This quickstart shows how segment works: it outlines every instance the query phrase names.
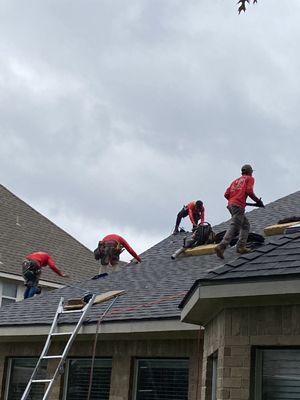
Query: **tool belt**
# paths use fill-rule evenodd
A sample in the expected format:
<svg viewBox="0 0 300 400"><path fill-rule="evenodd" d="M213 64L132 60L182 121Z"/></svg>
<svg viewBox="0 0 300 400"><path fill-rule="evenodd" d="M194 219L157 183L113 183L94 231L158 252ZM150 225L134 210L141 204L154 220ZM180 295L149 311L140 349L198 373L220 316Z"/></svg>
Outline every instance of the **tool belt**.
<svg viewBox="0 0 300 400"><path fill-rule="evenodd" d="M22 266L22 273L24 278L26 282L24 283L28 286L30 286L37 285L39 278L41 274L41 267L37 261L27 259L23 261Z"/></svg>
<svg viewBox="0 0 300 400"><path fill-rule="evenodd" d="M98 245L98 249L99 259L101 260L101 264L104 265L108 265L110 261L111 262L117 262L119 261L119 257L121 253L124 249L123 247L118 241L114 240L109 240L111 241L100 241ZM96 257L96 253L95 255L95 259Z"/></svg>

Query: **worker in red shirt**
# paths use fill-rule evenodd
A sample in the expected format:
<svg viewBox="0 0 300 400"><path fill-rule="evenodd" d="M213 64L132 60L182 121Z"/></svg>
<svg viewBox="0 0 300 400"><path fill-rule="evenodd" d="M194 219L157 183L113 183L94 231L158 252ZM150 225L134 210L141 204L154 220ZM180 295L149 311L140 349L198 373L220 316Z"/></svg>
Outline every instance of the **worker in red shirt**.
<svg viewBox="0 0 300 400"><path fill-rule="evenodd" d="M251 165L247 164L241 167L242 176L234 180L225 192L224 196L228 201L228 205L227 207L232 217L230 225L222 241L215 249L216 255L224 260L224 251L231 241L233 239L239 234L236 251L241 254L249 253L251 250L246 247L250 226L249 222L245 215L246 200L248 196L254 201L258 207L264 207L263 201L255 195L253 190L255 181L252 176L253 170Z"/></svg>
<svg viewBox="0 0 300 400"><path fill-rule="evenodd" d="M68 275L57 268L54 261L48 253L42 252L34 252L29 254L28 254L22 264L22 269L23 275L25 282L26 289L24 293L24 299L31 297L41 292L39 285L38 287L39 280L41 273L41 268L48 266L58 275L62 277L67 277Z"/></svg>
<svg viewBox="0 0 300 400"><path fill-rule="evenodd" d="M173 233L175 236L179 231L179 226L181 222L182 218L189 216L191 222L194 230L197 226L200 219L200 224L203 224L205 221L205 211L202 200L199 200L188 203L188 204L183 206L182 210L178 213L175 226Z"/></svg>
<svg viewBox="0 0 300 400"><path fill-rule="evenodd" d="M110 266L114 267L118 264L120 255L125 248L138 262L141 262L141 259L124 238L116 234L111 234L106 236L100 241L99 241L97 249L94 251L95 259L100 261L102 266Z"/></svg>

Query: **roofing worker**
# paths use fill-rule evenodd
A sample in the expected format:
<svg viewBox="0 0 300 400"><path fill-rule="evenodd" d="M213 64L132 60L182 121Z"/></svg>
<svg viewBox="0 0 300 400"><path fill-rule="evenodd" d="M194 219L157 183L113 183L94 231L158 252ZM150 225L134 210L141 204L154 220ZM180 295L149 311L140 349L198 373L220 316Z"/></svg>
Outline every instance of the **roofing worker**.
<svg viewBox="0 0 300 400"><path fill-rule="evenodd" d="M48 253L44 252L34 252L29 254L28 254L22 264L22 271L25 282L26 289L24 293L24 299L28 298L40 293L40 287L38 287L39 280L41 273L41 268L48 266L58 275L62 277L68 277L68 274L61 271L57 268L54 261Z"/></svg>
<svg viewBox="0 0 300 400"><path fill-rule="evenodd" d="M118 264L120 255L125 248L138 262L141 262L141 258L135 252L124 238L116 234L111 234L106 236L98 243L98 247L94 252L96 260L100 260L102 265L105 266L109 265L114 266Z"/></svg>
<svg viewBox="0 0 300 400"><path fill-rule="evenodd" d="M253 189L255 180L252 176L253 170L251 166L247 164L241 167L242 176L234 180L225 192L224 196L228 201L228 205L227 207L232 217L230 225L222 241L215 249L216 255L224 260L224 251L234 237L239 234L236 251L241 254L248 253L252 251L246 247L250 226L249 222L245 215L246 200L248 196L255 201L258 207L264 207L263 201L255 195Z"/></svg>
<svg viewBox="0 0 300 400"><path fill-rule="evenodd" d="M173 234L177 234L179 231L179 226L181 222L182 218L189 216L191 222L193 226L193 228L196 228L199 220L202 225L205 221L205 211L202 200L198 200L188 203L189 204L183 206L182 210L178 213L176 221L176 224L174 229Z"/></svg>

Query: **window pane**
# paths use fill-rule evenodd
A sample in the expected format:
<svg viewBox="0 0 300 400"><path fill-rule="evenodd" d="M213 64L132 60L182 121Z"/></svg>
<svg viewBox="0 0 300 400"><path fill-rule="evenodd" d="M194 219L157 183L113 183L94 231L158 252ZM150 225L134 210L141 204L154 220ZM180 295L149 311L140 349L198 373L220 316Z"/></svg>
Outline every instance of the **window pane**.
<svg viewBox="0 0 300 400"><path fill-rule="evenodd" d="M258 395L262 400L287 399L300 399L300 350L296 349L268 349L264 350L259 350L262 354L262 386Z"/></svg>
<svg viewBox="0 0 300 400"><path fill-rule="evenodd" d="M16 302L17 301L13 299L3 298L2 296L1 306L2 306L12 303Z"/></svg>
<svg viewBox="0 0 300 400"><path fill-rule="evenodd" d="M34 368L38 360L34 358L16 358L11 360L11 370L10 379L8 387L8 395L7 400L20 400L30 378ZM32 389L29 395L28 400L41 400L44 393L44 384L35 384ZM38 378L45 378L46 371L44 366L41 372L38 376Z"/></svg>
<svg viewBox="0 0 300 400"><path fill-rule="evenodd" d="M6 296L16 298L17 296L17 285L15 284L2 282L2 296Z"/></svg>
<svg viewBox="0 0 300 400"><path fill-rule="evenodd" d="M66 400L81 400L86 398L88 393L91 364L91 359L69 359L67 390ZM111 359L96 359L94 367L93 380L91 396L90 400L109 400L110 384L112 363Z"/></svg>
<svg viewBox="0 0 300 400"><path fill-rule="evenodd" d="M168 360L138 360L137 367L137 377L136 400L188 400L188 360Z"/></svg>

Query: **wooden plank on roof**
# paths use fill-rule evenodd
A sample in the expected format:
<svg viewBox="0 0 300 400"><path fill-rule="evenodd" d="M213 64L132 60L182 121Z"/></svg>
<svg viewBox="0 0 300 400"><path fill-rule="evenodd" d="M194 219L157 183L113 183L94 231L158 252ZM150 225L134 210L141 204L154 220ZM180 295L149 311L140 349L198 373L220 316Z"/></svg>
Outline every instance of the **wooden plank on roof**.
<svg viewBox="0 0 300 400"><path fill-rule="evenodd" d="M184 255L185 256L195 256L209 254L213 254L215 251L215 247L218 245L216 244L206 244L208 245L203 245L199 246L189 249L185 250Z"/></svg>
<svg viewBox="0 0 300 400"><path fill-rule="evenodd" d="M300 224L300 221L286 223L280 224L276 224L268 226L264 228L264 232L266 236L270 236L283 234L286 228L299 224Z"/></svg>
<svg viewBox="0 0 300 400"><path fill-rule="evenodd" d="M115 291L109 291L96 296L95 301L94 299L94 304L98 304L109 300L117 296L121 296L121 295L125 294L125 290L117 290Z"/></svg>

